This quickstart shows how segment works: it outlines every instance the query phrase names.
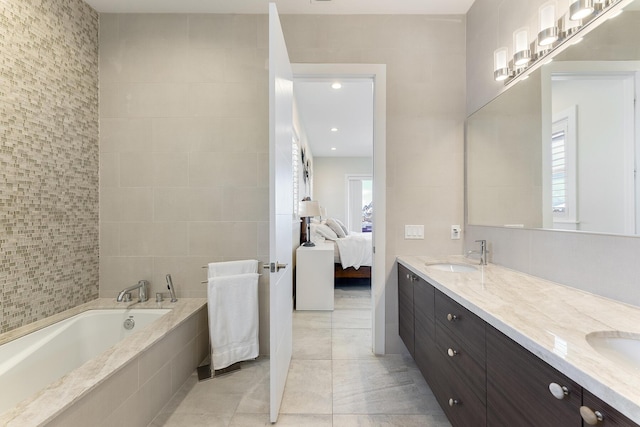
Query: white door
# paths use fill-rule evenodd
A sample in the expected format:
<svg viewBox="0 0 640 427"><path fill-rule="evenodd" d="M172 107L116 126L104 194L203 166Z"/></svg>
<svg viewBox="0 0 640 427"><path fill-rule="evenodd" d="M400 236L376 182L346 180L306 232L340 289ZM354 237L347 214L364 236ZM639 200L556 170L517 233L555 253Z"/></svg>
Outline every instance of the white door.
<svg viewBox="0 0 640 427"><path fill-rule="evenodd" d="M293 197L292 148L293 128L292 121L293 87L292 71L275 3L269 3L269 110L270 128L269 133L270 155L270 257L271 264L270 283L270 421L276 423L283 394L292 353L292 263Z"/></svg>

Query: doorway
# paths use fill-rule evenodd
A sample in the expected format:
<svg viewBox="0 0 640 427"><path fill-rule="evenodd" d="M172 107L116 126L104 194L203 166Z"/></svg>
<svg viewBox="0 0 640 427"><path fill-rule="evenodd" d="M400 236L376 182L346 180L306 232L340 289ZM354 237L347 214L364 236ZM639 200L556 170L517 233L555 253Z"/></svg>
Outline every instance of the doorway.
<svg viewBox="0 0 640 427"><path fill-rule="evenodd" d="M378 207L373 214L372 222L373 262L371 278L372 341L372 350L374 354L385 354L385 279L386 203L386 66L382 64L292 64L294 79L321 79L325 80L338 79L371 79L373 83L373 160L372 187L372 197Z"/></svg>

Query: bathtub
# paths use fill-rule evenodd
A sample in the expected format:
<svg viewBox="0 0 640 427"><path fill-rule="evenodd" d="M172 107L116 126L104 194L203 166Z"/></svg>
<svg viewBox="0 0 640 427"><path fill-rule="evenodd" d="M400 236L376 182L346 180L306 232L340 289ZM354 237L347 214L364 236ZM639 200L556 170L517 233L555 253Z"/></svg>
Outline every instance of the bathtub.
<svg viewBox="0 0 640 427"><path fill-rule="evenodd" d="M143 328L170 311L170 309L95 309L86 311L17 339L0 346L0 385L0 413L4 412L26 398L42 389L106 350L126 337ZM128 325L134 325L129 329L125 328L125 320Z"/></svg>
<svg viewBox="0 0 640 427"><path fill-rule="evenodd" d="M177 303L166 303L159 309L156 303L117 303L111 299L99 299L40 322L0 336L0 426L45 425L92 425L106 420L115 425L121 424L146 426L189 376L208 352L208 337L206 313L206 299L180 299ZM132 418L128 407L137 407L136 416ZM127 415L126 421L118 418Z"/></svg>

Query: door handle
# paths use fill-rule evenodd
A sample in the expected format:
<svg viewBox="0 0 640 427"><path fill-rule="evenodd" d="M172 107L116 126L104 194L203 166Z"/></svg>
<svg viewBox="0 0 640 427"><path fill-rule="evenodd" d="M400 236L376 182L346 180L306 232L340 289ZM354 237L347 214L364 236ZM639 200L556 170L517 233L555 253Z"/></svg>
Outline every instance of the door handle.
<svg viewBox="0 0 640 427"><path fill-rule="evenodd" d="M273 262L268 265L263 265L264 270L265 269L269 269L271 273L274 273L281 270L282 269L286 268L288 264L282 264L277 262L275 263L274 264Z"/></svg>

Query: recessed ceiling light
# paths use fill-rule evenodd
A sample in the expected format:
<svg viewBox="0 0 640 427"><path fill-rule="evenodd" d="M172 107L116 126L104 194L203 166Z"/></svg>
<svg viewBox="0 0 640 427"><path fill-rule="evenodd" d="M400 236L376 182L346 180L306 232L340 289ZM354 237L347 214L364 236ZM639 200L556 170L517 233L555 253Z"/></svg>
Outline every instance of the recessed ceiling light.
<svg viewBox="0 0 640 427"><path fill-rule="evenodd" d="M331 87L334 89L340 89L342 87L341 83L337 82L333 82L335 83L332 83Z"/></svg>
<svg viewBox="0 0 640 427"><path fill-rule="evenodd" d="M338 149L335 147L331 147L331 151L335 151Z"/></svg>
<svg viewBox="0 0 640 427"><path fill-rule="evenodd" d="M337 132L338 130L338 128L334 127L330 129L332 132Z"/></svg>

